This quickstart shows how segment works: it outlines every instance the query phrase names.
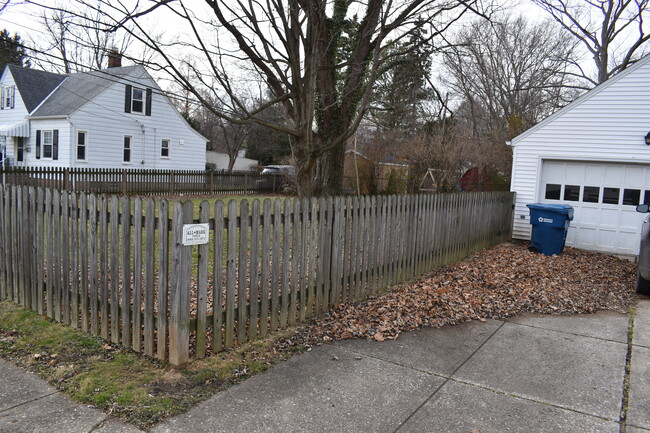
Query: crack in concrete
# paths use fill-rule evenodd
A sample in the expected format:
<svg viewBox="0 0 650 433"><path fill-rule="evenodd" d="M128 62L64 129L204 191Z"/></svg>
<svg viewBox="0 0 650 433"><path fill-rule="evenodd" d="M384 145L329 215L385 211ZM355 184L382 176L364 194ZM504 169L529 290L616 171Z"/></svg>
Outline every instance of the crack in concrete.
<svg viewBox="0 0 650 433"><path fill-rule="evenodd" d="M424 405L431 401L435 401L434 397L436 397L439 391L451 380L450 378L464 366L485 344L504 326L506 322L502 322L500 326L496 329L475 349L473 353L469 356L455 369L451 372L450 377L445 380L440 386L436 388L432 394L424 401L404 420L400 424L394 431L393 433L397 433Z"/></svg>
<svg viewBox="0 0 650 433"><path fill-rule="evenodd" d="M627 420L630 392L630 380L634 331L634 322L636 315L636 308L632 307L629 312L630 314L628 329L627 344L627 348L625 370L623 385L623 394L621 404L621 409L619 421L620 426L619 433L627 433Z"/></svg>
<svg viewBox="0 0 650 433"><path fill-rule="evenodd" d="M50 393L33 399L28 401L25 401L5 409L0 410L0 414L11 410L24 405L30 404L56 394L58 393L58 391L54 391Z"/></svg>

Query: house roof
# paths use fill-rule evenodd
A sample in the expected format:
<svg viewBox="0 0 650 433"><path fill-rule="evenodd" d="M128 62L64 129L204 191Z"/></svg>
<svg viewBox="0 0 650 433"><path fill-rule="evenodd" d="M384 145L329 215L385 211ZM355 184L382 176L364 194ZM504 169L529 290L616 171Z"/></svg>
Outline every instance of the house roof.
<svg viewBox="0 0 650 433"><path fill-rule="evenodd" d="M17 88L28 112L30 112L38 106L67 76L33 69L24 68L14 65L6 65L11 73Z"/></svg>
<svg viewBox="0 0 650 433"><path fill-rule="evenodd" d="M575 107L585 102L617 82L623 79L637 69L650 62L650 54L647 54L632 65L616 75L585 93L567 105L563 107L522 133L512 139L511 143L514 147L518 141L519 142L565 113L571 110Z"/></svg>
<svg viewBox="0 0 650 433"><path fill-rule="evenodd" d="M119 67L95 71L71 74L61 84L31 115L33 117L56 116L61 116L70 115L112 85L119 79L129 75L136 69L142 67L138 65L133 66Z"/></svg>

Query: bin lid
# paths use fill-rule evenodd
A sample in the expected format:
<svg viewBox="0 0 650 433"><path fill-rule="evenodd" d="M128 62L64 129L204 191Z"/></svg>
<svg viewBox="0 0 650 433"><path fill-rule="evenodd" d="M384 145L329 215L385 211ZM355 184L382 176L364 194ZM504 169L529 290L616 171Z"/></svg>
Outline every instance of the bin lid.
<svg viewBox="0 0 650 433"><path fill-rule="evenodd" d="M530 209L534 210L547 211L554 212L560 214L573 216L573 206L566 204L556 204L536 203L525 205Z"/></svg>

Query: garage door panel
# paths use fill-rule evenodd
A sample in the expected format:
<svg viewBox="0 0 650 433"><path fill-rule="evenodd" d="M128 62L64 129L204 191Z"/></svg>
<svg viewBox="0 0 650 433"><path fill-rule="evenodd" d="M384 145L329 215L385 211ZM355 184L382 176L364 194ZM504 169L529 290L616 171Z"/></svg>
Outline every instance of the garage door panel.
<svg viewBox="0 0 650 433"><path fill-rule="evenodd" d="M599 230L598 241L597 243L601 246L614 249L613 248L617 247L617 241L618 233L614 230L610 230L602 229Z"/></svg>
<svg viewBox="0 0 650 433"><path fill-rule="evenodd" d="M601 215L600 226L605 227L610 227L615 228L619 226L619 209L601 209Z"/></svg>
<svg viewBox="0 0 650 433"><path fill-rule="evenodd" d="M636 212L630 212L623 211L620 218L621 224L620 223L621 229L635 230L633 231L640 233L641 226L643 219L643 215Z"/></svg>
<svg viewBox="0 0 650 433"><path fill-rule="evenodd" d="M580 185L584 180L584 164L568 164L566 168L566 184L575 184Z"/></svg>
<svg viewBox="0 0 650 433"><path fill-rule="evenodd" d="M600 224L601 216L601 210L598 208L587 207L583 207L580 211L578 217L577 212L574 219L577 221L581 221L581 224L588 225L593 225L595 226Z"/></svg>
<svg viewBox="0 0 650 433"><path fill-rule="evenodd" d="M617 186L624 185L625 181L625 167L621 166L615 166L611 165L605 167L605 183L610 184L613 186Z"/></svg>
<svg viewBox="0 0 650 433"><path fill-rule="evenodd" d="M565 167L561 164L557 164L551 163L544 167L543 172L543 181L550 183L555 179L559 179L564 177Z"/></svg>
<svg viewBox="0 0 650 433"><path fill-rule="evenodd" d="M592 228L582 227L576 229L576 235L574 241L574 243L582 245L588 245L592 246L596 245L597 235L597 228Z"/></svg>
<svg viewBox="0 0 650 433"><path fill-rule="evenodd" d="M637 186L644 185L645 171L647 171L640 167L627 167L625 174L625 186Z"/></svg>
<svg viewBox="0 0 650 433"><path fill-rule="evenodd" d="M563 161L543 161L539 202L568 204L574 207L574 217L567 235L567 245L608 252L624 254L637 254L643 215L635 212L634 206L639 202L650 201L650 165L646 164ZM561 190L559 200L551 195L549 199L545 199L545 189L548 184L558 185ZM578 190L580 194L574 193L566 194L567 186L572 186L571 191Z"/></svg>
<svg viewBox="0 0 650 433"><path fill-rule="evenodd" d="M605 175L605 171L603 166L601 165L586 165L585 168L585 179L583 180L587 181L590 179L603 179Z"/></svg>

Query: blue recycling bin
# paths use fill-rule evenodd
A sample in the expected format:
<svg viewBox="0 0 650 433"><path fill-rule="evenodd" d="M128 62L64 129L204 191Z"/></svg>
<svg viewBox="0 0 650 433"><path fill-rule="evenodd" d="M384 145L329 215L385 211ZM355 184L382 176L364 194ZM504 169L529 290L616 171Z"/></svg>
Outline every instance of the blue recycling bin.
<svg viewBox="0 0 650 433"><path fill-rule="evenodd" d="M530 222L533 226L530 244L530 248L549 256L562 253L565 244L569 223L573 220L574 210L572 206L564 204L555 204L535 203L526 205L530 210Z"/></svg>

